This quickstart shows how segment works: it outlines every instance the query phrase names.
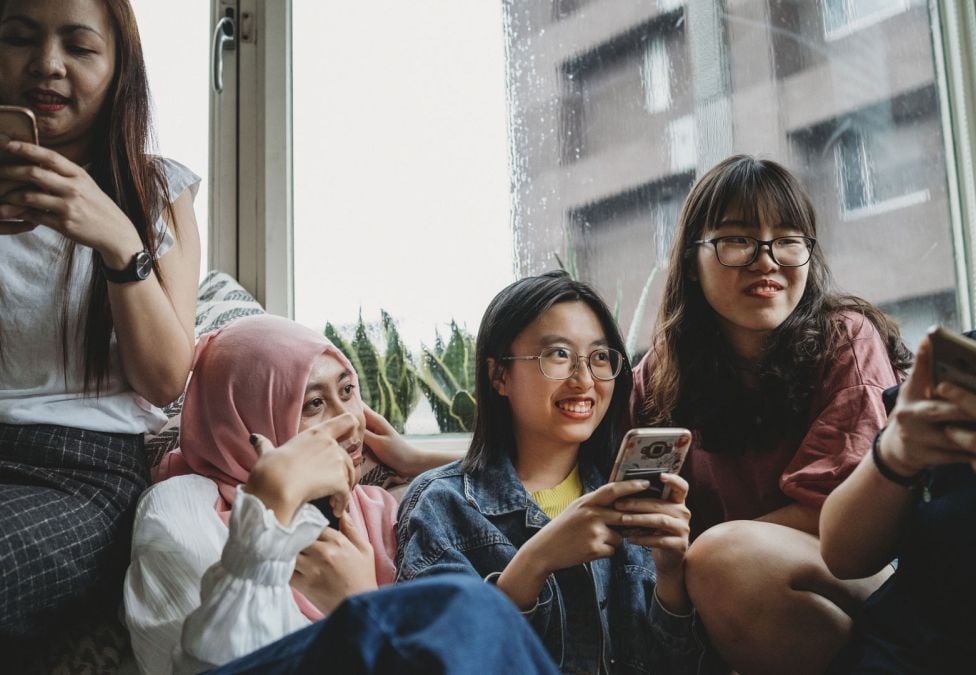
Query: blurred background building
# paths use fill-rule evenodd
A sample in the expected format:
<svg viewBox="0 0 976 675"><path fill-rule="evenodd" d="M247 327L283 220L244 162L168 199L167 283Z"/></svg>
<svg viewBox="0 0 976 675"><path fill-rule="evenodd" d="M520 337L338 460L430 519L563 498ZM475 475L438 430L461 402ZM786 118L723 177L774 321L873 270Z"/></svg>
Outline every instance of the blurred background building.
<svg viewBox="0 0 976 675"><path fill-rule="evenodd" d="M781 161L798 175L813 198L819 216L819 238L840 289L869 299L897 317L912 347L930 323L957 324L956 288L936 50L933 46L933 11L925 0L541 0L505 0L504 9L509 99L513 205L517 275L521 276L563 265L598 287L640 349L647 347L666 273L666 260L680 206L695 178L729 154L750 153Z"/></svg>

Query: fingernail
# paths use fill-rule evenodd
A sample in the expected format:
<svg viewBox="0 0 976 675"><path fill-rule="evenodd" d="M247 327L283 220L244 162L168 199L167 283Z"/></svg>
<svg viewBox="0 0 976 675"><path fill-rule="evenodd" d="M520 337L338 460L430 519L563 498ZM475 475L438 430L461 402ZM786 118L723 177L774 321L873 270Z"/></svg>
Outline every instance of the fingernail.
<svg viewBox="0 0 976 675"><path fill-rule="evenodd" d="M257 445L258 439L257 435L252 433L249 437L249 440L252 445L255 446Z"/></svg>
<svg viewBox="0 0 976 675"><path fill-rule="evenodd" d="M650 481L646 480L640 480L639 482L639 486L644 489L646 489L650 487Z"/></svg>

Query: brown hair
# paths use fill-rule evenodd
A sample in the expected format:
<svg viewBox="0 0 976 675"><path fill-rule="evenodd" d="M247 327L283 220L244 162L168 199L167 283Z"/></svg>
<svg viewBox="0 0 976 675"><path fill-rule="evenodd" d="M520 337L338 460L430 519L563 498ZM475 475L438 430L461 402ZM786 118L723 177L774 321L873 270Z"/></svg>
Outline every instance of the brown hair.
<svg viewBox="0 0 976 675"><path fill-rule="evenodd" d="M814 246L805 290L796 308L768 339L758 369L759 391L746 388L735 368L737 360L719 328L719 323L694 276L694 244L732 208L741 212L743 219L754 223L771 217L791 224L805 236L816 237L816 216L809 198L793 175L776 162L738 154L723 161L706 173L692 188L682 208L670 258L669 273L652 343L653 367L649 368L637 421L642 425L681 425L702 430L703 446L710 451L741 451L747 447L768 448L786 436L804 433L811 398L824 361L834 346L847 336L840 314L854 312L868 318L880 332L893 367L902 374L910 367L912 356L900 338L898 327L888 316L861 298L833 293L830 271L819 247Z"/></svg>

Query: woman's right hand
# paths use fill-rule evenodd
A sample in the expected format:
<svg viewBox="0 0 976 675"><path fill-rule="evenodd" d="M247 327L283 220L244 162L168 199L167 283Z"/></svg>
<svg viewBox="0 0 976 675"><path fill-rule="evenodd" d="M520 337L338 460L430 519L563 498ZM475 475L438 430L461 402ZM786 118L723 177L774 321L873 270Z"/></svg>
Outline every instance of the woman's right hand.
<svg viewBox="0 0 976 675"><path fill-rule="evenodd" d="M339 529L328 527L324 528L318 540L298 554L291 585L300 591L324 614L328 614L347 597L377 589L374 552L365 534L356 527L349 518L340 518Z"/></svg>
<svg viewBox="0 0 976 675"><path fill-rule="evenodd" d="M900 389L897 403L889 418L889 423L881 438L880 452L883 462L901 475L912 476L929 466L955 463L971 463L976 469L976 434L971 427L976 421L976 394L949 383L940 383L933 394L931 390L931 343L925 336L918 347L915 366Z"/></svg>
<svg viewBox="0 0 976 675"><path fill-rule="evenodd" d="M497 584L519 607L526 609L534 604L547 577L555 571L610 556L625 539L614 527L622 526L625 514L615 509L614 502L650 488L649 480L629 480L609 483L575 500L560 514L546 525L523 545L498 579Z"/></svg>
<svg viewBox="0 0 976 675"><path fill-rule="evenodd" d="M360 436L358 419L351 414L345 413L304 430L279 447L275 447L267 438L255 433L251 438L260 456L244 486L244 490L258 497L276 516L283 525L289 525L294 515L303 504L314 499L328 496L334 513L339 515L345 511L356 480L355 468L345 446Z"/></svg>

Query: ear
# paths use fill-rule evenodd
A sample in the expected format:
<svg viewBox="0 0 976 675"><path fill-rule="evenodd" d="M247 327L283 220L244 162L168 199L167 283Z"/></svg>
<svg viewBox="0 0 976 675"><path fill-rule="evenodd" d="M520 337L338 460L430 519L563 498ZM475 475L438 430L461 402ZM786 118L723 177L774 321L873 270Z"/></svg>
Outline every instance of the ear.
<svg viewBox="0 0 976 675"><path fill-rule="evenodd" d="M499 365L494 358L489 357L487 360L487 366L492 385L495 390L500 396L507 397L507 393L505 381L506 372L504 368Z"/></svg>

